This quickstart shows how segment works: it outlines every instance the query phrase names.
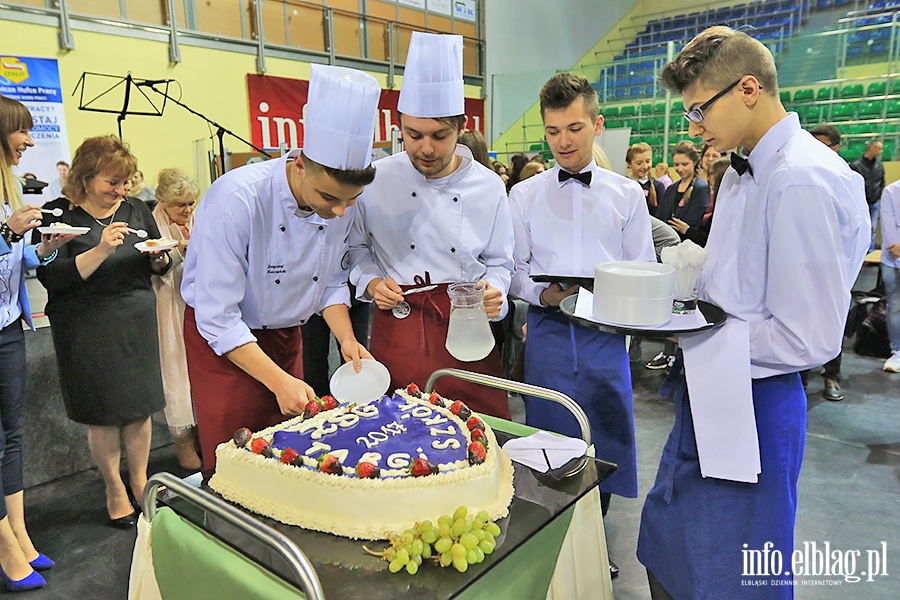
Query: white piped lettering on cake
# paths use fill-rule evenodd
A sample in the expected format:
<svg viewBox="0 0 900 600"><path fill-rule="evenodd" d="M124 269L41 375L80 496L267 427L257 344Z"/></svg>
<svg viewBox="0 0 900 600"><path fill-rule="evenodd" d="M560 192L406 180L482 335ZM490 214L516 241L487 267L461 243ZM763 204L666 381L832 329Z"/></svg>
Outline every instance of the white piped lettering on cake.
<svg viewBox="0 0 900 600"><path fill-rule="evenodd" d="M440 414L436 414L435 416L431 418L423 419L423 423L429 426L433 426L449 422L447 418Z"/></svg>
<svg viewBox="0 0 900 600"><path fill-rule="evenodd" d="M434 440L431 447L437 450L442 450L447 449L456 450L460 448L460 444L458 440L454 438L444 438L446 439Z"/></svg>
<svg viewBox="0 0 900 600"><path fill-rule="evenodd" d="M374 403L363 405L358 405L352 408L350 412L357 415L362 418L370 418L377 417L379 414L378 406Z"/></svg>
<svg viewBox="0 0 900 600"><path fill-rule="evenodd" d="M433 412L432 409L426 406L418 406L413 409L411 413L413 417L423 419L431 416Z"/></svg>
<svg viewBox="0 0 900 600"><path fill-rule="evenodd" d="M394 469L400 469L408 467L412 463L411 456L407 453L394 453L389 456L387 460L387 466Z"/></svg>
<svg viewBox="0 0 900 600"><path fill-rule="evenodd" d="M337 425L342 428L347 428L355 426L359 421L359 416L352 413L346 413L333 415L328 418L329 422Z"/></svg>
<svg viewBox="0 0 900 600"><path fill-rule="evenodd" d="M314 441L310 447L304 453L305 455L310 456L317 456L324 452L326 453L331 450L331 446L327 444L315 441Z"/></svg>

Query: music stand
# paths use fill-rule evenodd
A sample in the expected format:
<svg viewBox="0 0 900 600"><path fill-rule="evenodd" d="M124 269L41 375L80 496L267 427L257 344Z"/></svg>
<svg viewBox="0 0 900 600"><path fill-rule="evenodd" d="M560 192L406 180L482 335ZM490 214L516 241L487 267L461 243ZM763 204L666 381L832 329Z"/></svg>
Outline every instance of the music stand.
<svg viewBox="0 0 900 600"><path fill-rule="evenodd" d="M164 112L167 95L164 94L162 104L158 106L141 88L163 81L156 80L136 79L129 73L124 77L113 75L89 72L83 73L71 95L79 94L79 110L113 114L117 114L118 134L122 140L122 123L128 115L162 117ZM119 89L125 89L120 108L113 108L111 101L115 98L110 94ZM101 91L88 100L84 100L91 79L91 84L97 82ZM145 105L136 109L131 106L133 98ZM132 90L140 91L140 97L133 95ZM169 80L163 80L168 88ZM102 102L111 102L105 107Z"/></svg>

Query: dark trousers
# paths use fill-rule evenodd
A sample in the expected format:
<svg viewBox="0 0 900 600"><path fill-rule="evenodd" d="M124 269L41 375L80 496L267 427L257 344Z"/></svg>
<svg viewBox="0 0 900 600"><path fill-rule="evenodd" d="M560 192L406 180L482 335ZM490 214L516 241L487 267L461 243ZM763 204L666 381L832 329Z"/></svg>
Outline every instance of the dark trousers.
<svg viewBox="0 0 900 600"><path fill-rule="evenodd" d="M840 382L842 379L841 371L842 355L842 351L833 359L824 364L823 378L830 379ZM801 380L805 388L808 383L809 370L800 371Z"/></svg>
<svg viewBox="0 0 900 600"><path fill-rule="evenodd" d="M0 332L0 387L0 443L0 476L4 497L23 491L22 434L25 394L26 355L24 334L20 320L19 318ZM0 519L5 518L7 514L5 499L0 499Z"/></svg>
<svg viewBox="0 0 900 600"><path fill-rule="evenodd" d="M313 388L317 396L323 396L329 394L329 367L328 360L331 332L324 318L315 313L301 328L303 348L303 359L304 381ZM355 336L359 342L368 347L368 333L371 304L354 301L350 309L350 316ZM351 295L355 294L355 290L351 290Z"/></svg>

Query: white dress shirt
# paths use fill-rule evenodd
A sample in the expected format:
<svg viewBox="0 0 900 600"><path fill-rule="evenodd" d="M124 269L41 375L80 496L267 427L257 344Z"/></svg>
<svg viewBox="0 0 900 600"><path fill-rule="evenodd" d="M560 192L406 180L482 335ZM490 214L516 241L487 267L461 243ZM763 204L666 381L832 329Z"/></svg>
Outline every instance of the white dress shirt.
<svg viewBox="0 0 900 600"><path fill-rule="evenodd" d="M348 234L356 211L351 206L343 217L324 219L309 211L300 210L287 182L286 162L298 149L279 159L244 166L227 173L214 182L199 205L186 257L181 291L185 302L194 309L198 330L219 356L245 344L256 341L250 329L284 328L301 325L313 314L331 305L348 304L347 269Z"/></svg>
<svg viewBox="0 0 900 600"><path fill-rule="evenodd" d="M889 246L900 243L900 182L895 182L885 188L882 194L880 209L880 219L882 235L882 243L881 264L900 269L900 258L892 258L888 250Z"/></svg>
<svg viewBox="0 0 900 600"><path fill-rule="evenodd" d="M844 160L800 128L798 115L791 113L767 132L748 156L752 172L739 177L733 168L727 171L716 199L715 217L706 248L710 254L698 286L701 298L722 307L728 315L749 322L752 378L761 378L813 368L834 358L840 351L851 291L870 241L870 224L862 179L852 172Z"/></svg>
<svg viewBox="0 0 900 600"><path fill-rule="evenodd" d="M515 233L515 270L510 293L533 305L540 306L540 293L550 284L533 282L529 276L539 274L593 278L595 264L612 261L638 261L655 262L656 258L651 233L652 228L643 190L636 181L599 167L593 161L581 172L592 172L590 188L573 179L560 183L557 167L518 183L511 189L510 202Z"/></svg>
<svg viewBox="0 0 900 600"><path fill-rule="evenodd" d="M374 182L367 186L356 206L358 211L350 237L351 281L357 288L357 295L361 300L372 301L365 293L368 285L374 278L392 278L400 285L415 285L415 275L424 277L427 270L432 284L486 280L505 295L500 317L505 316L508 308L506 299L513 267L513 231L503 182L494 172L475 161L467 147L458 144L455 154L463 160L452 174L440 179L427 179L414 168L405 151L375 162L376 176Z"/></svg>

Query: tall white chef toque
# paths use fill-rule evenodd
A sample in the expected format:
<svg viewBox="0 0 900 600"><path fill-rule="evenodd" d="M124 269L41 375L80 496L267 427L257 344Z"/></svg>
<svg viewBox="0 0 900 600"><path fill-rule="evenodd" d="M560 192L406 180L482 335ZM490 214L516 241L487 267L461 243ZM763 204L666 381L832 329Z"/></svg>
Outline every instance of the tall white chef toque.
<svg viewBox="0 0 900 600"><path fill-rule="evenodd" d="M304 132L303 152L306 156L322 165L341 170L359 170L370 166L378 105L381 90L377 80L370 75L354 69L314 64L311 68Z"/></svg>
<svg viewBox="0 0 900 600"><path fill-rule="evenodd" d="M421 118L438 118L464 114L465 108L463 74L463 39L461 35L433 34L413 32L411 38L398 104L398 111L403 114Z"/></svg>

